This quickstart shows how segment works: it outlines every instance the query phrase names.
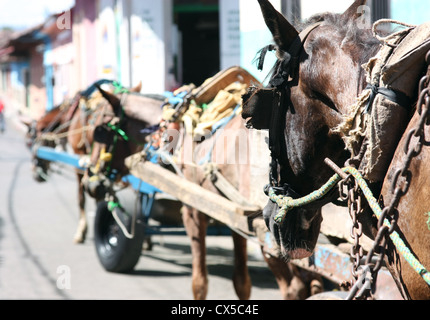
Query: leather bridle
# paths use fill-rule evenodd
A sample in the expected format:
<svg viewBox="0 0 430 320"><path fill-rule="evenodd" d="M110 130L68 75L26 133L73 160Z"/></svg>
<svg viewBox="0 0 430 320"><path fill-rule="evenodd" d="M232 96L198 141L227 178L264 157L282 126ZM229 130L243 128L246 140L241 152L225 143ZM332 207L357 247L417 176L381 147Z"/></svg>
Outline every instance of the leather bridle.
<svg viewBox="0 0 430 320"><path fill-rule="evenodd" d="M270 91L273 98L273 103L268 127L269 131L269 148L271 152L271 161L270 184L264 189L267 195L271 188L278 195L289 196L296 199L299 196L288 183L282 179L282 171L291 169L281 167L281 159L286 159L286 145L284 133L285 129L285 117L288 109L293 109L291 98L291 88L297 84L299 75L300 59L304 44L306 40L312 32L320 26L322 22L318 22L304 29L295 39L287 52L277 52L283 55L276 63L273 75L270 80L267 88L250 88L249 99L243 99L252 103L251 98L256 95L264 94ZM270 45L262 49L259 61L259 68L262 68L267 51L271 51L276 50L276 46Z"/></svg>

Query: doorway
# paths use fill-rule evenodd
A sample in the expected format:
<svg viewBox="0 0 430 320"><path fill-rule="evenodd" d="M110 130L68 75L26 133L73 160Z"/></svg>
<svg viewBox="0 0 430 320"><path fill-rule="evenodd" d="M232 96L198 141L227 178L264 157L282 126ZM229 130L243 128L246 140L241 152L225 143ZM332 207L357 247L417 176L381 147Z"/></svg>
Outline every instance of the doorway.
<svg viewBox="0 0 430 320"><path fill-rule="evenodd" d="M179 3L183 1L175 1L174 14L174 22L177 27L179 35L178 56L176 60L176 76L180 83L185 84L193 83L197 86L201 85L207 78L211 77L220 71L220 42L219 19L219 13L218 0L215 4L207 5L191 4L185 5Z"/></svg>

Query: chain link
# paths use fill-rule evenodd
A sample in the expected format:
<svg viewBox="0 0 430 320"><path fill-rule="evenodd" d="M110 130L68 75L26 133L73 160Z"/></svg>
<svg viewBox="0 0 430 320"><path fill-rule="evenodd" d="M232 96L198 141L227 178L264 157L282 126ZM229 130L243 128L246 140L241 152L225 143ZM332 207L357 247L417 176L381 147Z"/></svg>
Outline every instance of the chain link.
<svg viewBox="0 0 430 320"><path fill-rule="evenodd" d="M412 178L412 174L409 169L413 159L420 155L424 145L429 145L430 141L427 141L425 135L425 127L430 125L430 50L426 56L426 60L428 67L426 75L420 80L418 93L420 93L417 105L417 111L420 116L418 124L408 132L403 152L404 151L406 158L401 168L396 171L391 186L391 192L393 197L389 205L384 208L381 216L378 222L378 232L375 238L373 246L367 255L364 266L361 266L360 261L362 257L361 247L359 244L359 240L362 233L362 228L358 221L359 216L361 209L361 203L357 200L363 198L356 186L357 185L346 181L342 182L342 186L347 185L349 197L349 210L353 225L351 235L354 241L354 245L351 251L351 255L354 261L353 266L353 275L356 282L340 285L351 289L347 300L360 299L371 299L376 286L376 281L378 273L383 265L385 255L387 248L387 238L393 233L396 228L399 215L397 208L401 198L408 192ZM392 228L388 228L384 223L385 219L389 220Z"/></svg>

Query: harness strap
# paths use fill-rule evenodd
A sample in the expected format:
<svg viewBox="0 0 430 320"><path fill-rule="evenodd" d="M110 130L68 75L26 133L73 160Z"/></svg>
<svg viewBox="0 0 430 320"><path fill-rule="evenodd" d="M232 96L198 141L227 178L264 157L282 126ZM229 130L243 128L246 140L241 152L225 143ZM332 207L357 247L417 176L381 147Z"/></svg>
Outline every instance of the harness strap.
<svg viewBox="0 0 430 320"><path fill-rule="evenodd" d="M81 100L82 96L81 94L77 94L73 99L70 107L67 113L65 120L65 122L67 122L71 121L80 103L80 98Z"/></svg>
<svg viewBox="0 0 430 320"><path fill-rule="evenodd" d="M281 66L277 68L277 74L273 76L269 84L272 87L281 88L286 86L286 82L294 80L298 74L297 70L299 67L299 56L305 42L311 32L322 24L322 22L318 22L303 30L296 38L293 42L288 52L282 52L283 56L280 62ZM260 52L260 56L258 60L258 70L262 71L263 69L265 58L268 51L275 51L277 47L272 44L263 48Z"/></svg>
<svg viewBox="0 0 430 320"><path fill-rule="evenodd" d="M114 132L124 140L128 142L130 138L128 136L124 130L122 130L120 125L113 124L111 123L107 123L107 126Z"/></svg>
<svg viewBox="0 0 430 320"><path fill-rule="evenodd" d="M257 67L259 71L262 71L264 67L264 63L266 55L268 51L273 51L276 49L274 45L270 44L272 45L269 45L260 50L259 55L260 53L260 56L258 60L258 65Z"/></svg>
<svg viewBox="0 0 430 320"><path fill-rule="evenodd" d="M285 141L283 132L285 127L285 116L287 111L286 104L291 105L291 101L287 101L290 96L290 84L296 81L300 64L299 58L305 42L311 32L321 25L321 21L308 27L298 35L290 47L288 52L282 52L283 58L278 60L275 73L269 83L269 87L275 88L275 98L273 102L269 131L269 148L271 152L272 163L271 164L270 183L274 186L280 187L283 186L290 190L291 188L283 181L279 181L280 175L277 170L280 168L280 160L285 156L281 153L285 152ZM267 50L274 50L275 46L269 46L262 50L260 60L259 66L262 66Z"/></svg>
<svg viewBox="0 0 430 320"><path fill-rule="evenodd" d="M298 70L300 66L299 56L302 49L306 40L312 32L313 31L320 26L323 22L321 21L322 22L317 22L309 26L302 31L300 33L293 43L290 49L290 53L292 57L292 62L293 68L291 71L291 79L289 80L294 80L298 74Z"/></svg>
<svg viewBox="0 0 430 320"><path fill-rule="evenodd" d="M205 171L206 169L206 175L209 176L212 182L219 191L231 201L238 204L242 206L251 207L255 207L255 211L261 210L261 208L257 206L252 205L249 200L240 193L219 171L216 164L211 163L206 166Z"/></svg>
<svg viewBox="0 0 430 320"><path fill-rule="evenodd" d="M239 103L234 110L232 115L228 117L224 118L220 120L212 126L212 130L211 134L216 136L215 137L215 138L211 148L204 158L199 161L199 165L201 166L205 164L206 163L210 163L212 158L213 152L217 141L219 137L219 130L226 127L229 123L231 121L235 118L236 114L236 113L239 109L241 105Z"/></svg>
<svg viewBox="0 0 430 320"><path fill-rule="evenodd" d="M395 103L409 111L412 104L412 100L404 93L398 90L385 88L383 87L379 87L375 85L368 84L365 90L371 90L371 92L368 103L366 107L364 112L365 114L369 113L373 105L373 103L377 95L380 94L384 96L394 103Z"/></svg>

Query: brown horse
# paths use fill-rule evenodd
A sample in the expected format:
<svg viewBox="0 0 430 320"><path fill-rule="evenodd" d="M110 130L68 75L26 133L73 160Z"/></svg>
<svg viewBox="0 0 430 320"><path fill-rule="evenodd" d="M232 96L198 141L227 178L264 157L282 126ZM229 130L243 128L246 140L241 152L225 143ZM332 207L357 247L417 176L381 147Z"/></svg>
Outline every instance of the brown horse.
<svg viewBox="0 0 430 320"><path fill-rule="evenodd" d="M91 113L83 108L78 108L75 112L70 124L69 129L68 142L75 154L83 156L90 155L90 163L86 165L95 165L99 161L98 156L101 151L99 148L100 144L94 142L94 135L97 129L99 129L112 121L123 121L123 111L119 106L119 98L113 94L108 96L112 101L107 101L104 97L97 101L96 106ZM133 107L128 112L134 113L141 108L145 110L142 114L143 119L138 126L132 121L119 124L134 138L128 141L122 139L118 139L118 143L115 145L116 151L110 161L110 174L116 174L115 181L120 180L127 172L123 162L126 157L134 153L139 151L143 148L142 141L146 136L135 128L141 128L143 123L145 127L157 124L161 113L161 106L162 102L161 98L148 98L135 93L141 90L140 85L121 94L122 98L134 103ZM106 191L104 181L105 176L101 175L102 179L89 179L88 171L84 173L77 170L80 215L78 227L75 237L75 243L84 243L87 230L87 222L85 210L85 194L87 193L98 202L103 200ZM98 87L103 94L107 92Z"/></svg>
<svg viewBox="0 0 430 320"><path fill-rule="evenodd" d="M417 152L415 137L411 141L409 132L414 132L422 118L417 111L413 117L400 142L386 177L381 193L381 204L386 206L390 205L398 189L407 193L401 197L397 206L398 220L396 229L412 252L419 260L424 267L430 268L430 253L428 249L430 238L430 218L428 202L429 190L427 176L430 153L429 144L426 140L430 133L430 126L424 126L421 152L419 152L410 160L410 164L404 175L398 175L398 171L402 169L412 151ZM390 242L390 257L394 260L391 267L391 271L401 284L405 297L413 299L430 299L430 288L418 272L414 270L401 254L396 254L396 248ZM430 95L426 95L425 100L428 115ZM395 176L400 177L398 181Z"/></svg>
<svg viewBox="0 0 430 320"><path fill-rule="evenodd" d="M55 147L58 142L58 137L65 139L76 155L85 156L90 154L94 143L93 139L94 131L99 124L108 122L121 113L121 110L113 110L110 103L103 98L92 99L90 94L85 93L91 89L92 94L97 88L90 88L87 90L79 93L71 100L65 102L59 107L52 110L30 126L27 138L31 145L35 145L35 151L39 145ZM88 189L88 184L84 185L82 181L85 173L78 169L76 172L78 183L79 219L77 230L74 236L74 243L84 243L87 231L87 221L85 209L85 202L86 186L88 193L98 201L103 197L102 191L98 194L94 192L99 184L97 182L92 191ZM49 161L38 158L35 153L33 160L35 164L33 170L36 181L44 181L48 175L49 165ZM133 152L138 149L131 141L131 146L120 141L119 148L127 149L127 152ZM123 165L118 165L123 163L123 158L114 157L113 169L117 165L124 172ZM139 85L129 90L130 94L141 91L141 86ZM140 98L136 100L136 107L142 106L142 101ZM154 108L153 112L148 119L157 115L157 108ZM162 101L154 99L159 110ZM87 103L93 103L92 108L88 108ZM106 81L98 82L98 84L105 83ZM149 121L149 123L158 123L156 122ZM145 97L144 102L148 103Z"/></svg>
<svg viewBox="0 0 430 320"><path fill-rule="evenodd" d="M206 130L204 135L188 131L183 125L176 135L167 140L172 142L167 149L180 150L176 157L176 163L180 165L182 173L186 179L216 194L229 198L237 198L233 201L252 205L251 178L252 174L250 152L252 140L246 130L244 121L238 113L237 115L232 115L229 121L224 122L220 129L210 131ZM185 204L182 209L183 222L191 242L192 258L192 290L195 299L200 300L206 299L208 291L208 274L206 262L206 235L209 219L205 214ZM263 251L263 255L269 267L274 274L284 299L304 299L319 292L322 288L321 279L303 271L291 264L284 262L281 258L270 255ZM251 298L251 280L248 272L247 261L247 239L233 229L232 234L234 249L234 266L233 283L237 296L242 300ZM212 174L214 170L226 179L232 188L236 190L239 194L233 191L219 188L214 181ZM263 168L265 174L268 168ZM220 72L215 78L224 73ZM183 136L183 140L177 138ZM231 191L233 194L225 194Z"/></svg>
<svg viewBox="0 0 430 320"><path fill-rule="evenodd" d="M112 180L118 182L125 176L130 173L124 162L125 158L142 151L147 142L148 136L157 130L162 117L162 106L165 100L163 96L155 95L143 95L136 93L132 90L124 92L119 95L112 94L99 87L98 88L109 107L111 113L106 115L103 119L99 119L92 134L92 150L90 153L90 164L91 168L97 167L101 159L100 170L103 176L112 176ZM109 148L111 151L112 158L107 161L100 158L104 152L109 152ZM90 187L86 181L88 191L95 196L95 192L96 187ZM85 178L89 178L93 174L91 171L87 173ZM95 185L100 185L99 181Z"/></svg>
<svg viewBox="0 0 430 320"><path fill-rule="evenodd" d="M242 116L249 120L248 125L258 129L268 129L270 133L270 146L272 154L272 169L271 194L299 199L318 189L330 179L334 172L323 162L328 157L341 167L351 156L346 149L340 132L336 130L366 84L362 65L379 50L380 44L369 30L359 27L357 23L361 12L360 7L367 1L357 0L343 15L325 14L312 18L300 33L266 0L259 0L266 23L275 38L278 60L268 90L255 89L246 96L247 103ZM282 221L274 222L280 208L272 199L264 210L266 223L278 241L286 258L304 258L311 255L316 245L322 219L320 207L339 198L338 192L333 192L314 204L292 209ZM430 233L426 230L424 210L429 209L415 205L420 198L426 204L423 179L427 176L420 176L421 162L428 157L429 150L425 150L420 158L413 160L410 171L413 177L408 193L401 199L398 206L399 212L398 231L423 264L429 266L428 243L430 239ZM396 259L397 253L389 240L390 248L387 261L391 271L405 297L420 299L430 298L430 287L418 275L411 276L412 269L402 260ZM393 171L402 164L402 155L398 150L382 189L380 183L372 186L375 196L381 195L387 205L391 195L387 191L393 176ZM377 223L367 205L359 216L364 232L373 239L377 232Z"/></svg>

